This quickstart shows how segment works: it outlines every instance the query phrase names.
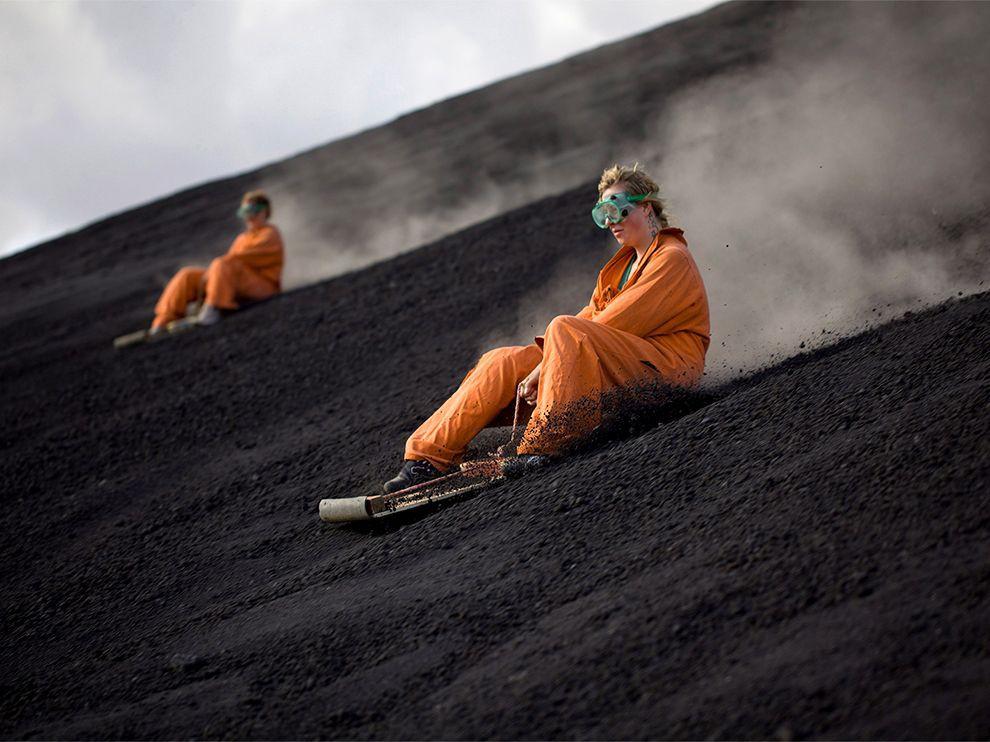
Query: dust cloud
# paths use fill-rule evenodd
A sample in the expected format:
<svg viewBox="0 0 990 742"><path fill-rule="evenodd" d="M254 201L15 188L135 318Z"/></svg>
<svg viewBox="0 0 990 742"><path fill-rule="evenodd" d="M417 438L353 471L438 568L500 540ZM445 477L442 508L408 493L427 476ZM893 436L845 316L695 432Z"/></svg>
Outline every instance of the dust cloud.
<svg viewBox="0 0 990 742"><path fill-rule="evenodd" d="M361 141L361 158L345 157L349 145L288 162L266 181L289 252L285 281L288 288L354 270L447 235L535 199L588 183L590 200L597 173L617 156L638 161L663 184L676 225L684 228L710 294L713 333L707 378L714 383L911 309L981 288L990 276L990 112L984 100L990 61L990 45L984 44L988 12L979 4L815 4L793 6L773 35L771 58L681 87L665 98L642 135L516 156L509 144L476 136L488 159L442 158L444 138L456 133L428 127L403 133L399 124L368 133ZM478 349L527 341L557 314L577 311L594 287L594 276L558 265L545 286L516 308L515 330L486 337ZM333 183L331 203L318 198L309 183ZM602 263L615 247L602 243Z"/></svg>
<svg viewBox="0 0 990 742"><path fill-rule="evenodd" d="M404 204L379 204L370 193L364 203L336 204L321 203L307 190L294 191L275 184L265 185L278 209L275 221L283 235L288 251L284 281L288 289L359 269L409 250L501 213L504 201L495 188L488 189L468 204L451 205L448 214L441 203L433 205L420 212ZM337 225L331 226L315 215L325 215L332 210Z"/></svg>
<svg viewBox="0 0 990 742"><path fill-rule="evenodd" d="M537 155L527 157L509 183L501 183L472 162L447 162L417 140L404 137L384 127L368 134L374 140L361 142L362 156L334 161L320 153L291 162L266 179L261 186L271 195L276 210L274 220L286 240L287 257L284 282L287 289L356 270L460 231L560 189L560 181L553 181L554 168L548 159ZM329 186L315 190L311 184L323 181Z"/></svg>
<svg viewBox="0 0 990 742"><path fill-rule="evenodd" d="M900 24L888 5L844 5L858 31L855 37L823 37L809 50L790 41L779 45L773 62L758 73L718 77L686 91L657 126L661 147L654 159L680 225L685 227L708 290L712 311L713 343L709 358L709 379L717 381L904 311L978 289L989 276L990 124L985 98L990 60L980 23L972 23L964 6L945 14L930 6L913 6L909 12L929 14L927 23Z"/></svg>
<svg viewBox="0 0 990 742"><path fill-rule="evenodd" d="M622 148L664 184L674 225L683 227L707 286L712 316L712 344L708 357L707 383L715 384L912 310L990 285L990 111L977 91L987 87L990 58L981 25L969 16L981 9L956 6L948 13L923 5L896 8L875 4L829 6L852 15L807 46L796 43L796 34L780 34L770 64L712 78L676 94L651 128L654 137ZM595 278L559 266L547 285L520 306L516 332L486 338L481 348L528 341L534 327L561 313L575 311L574 297L590 295ZM925 14L924 22L901 23L904 13ZM850 27L858 30L854 38L841 32ZM603 262L615 245L603 249Z"/></svg>

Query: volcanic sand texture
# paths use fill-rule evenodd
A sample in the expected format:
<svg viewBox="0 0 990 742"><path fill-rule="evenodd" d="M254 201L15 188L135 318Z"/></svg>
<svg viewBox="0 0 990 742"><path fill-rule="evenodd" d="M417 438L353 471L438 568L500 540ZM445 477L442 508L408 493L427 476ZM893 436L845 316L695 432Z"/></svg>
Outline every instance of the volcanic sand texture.
<svg viewBox="0 0 990 742"><path fill-rule="evenodd" d="M322 525L315 516L319 498L368 494L399 465L404 439L454 388L494 334L518 334L532 294L554 273L584 272L585 291L561 300L560 312L574 312L586 300L603 257L583 189L490 221L408 255L274 299L204 330L117 354L108 341L133 298L105 297L81 327L68 294L59 313L38 320L33 308L4 303L0 324L11 341L2 362L2 512L4 581L2 735L6 737L468 738L473 737L986 737L990 732L990 519L988 515L990 293L954 301L805 355L714 392L715 401L687 416L434 512L375 527Z"/></svg>
<svg viewBox="0 0 990 742"><path fill-rule="evenodd" d="M373 528L326 526L315 519L319 498L369 493L398 467L404 438L447 396L484 349L536 335L554 314L575 312L589 297L606 245L587 217L593 183L475 226L401 257L265 302L212 328L117 355L109 339L147 323L159 287L184 261L206 261L230 243L239 193L261 182L273 189L295 271L315 248L331 273L365 263L586 179L610 157L640 157L639 135L678 146L658 156L669 185L686 184L677 213L710 283L717 353L732 321L753 324L743 309L801 306L806 339L810 283L776 284L791 272L831 289L851 273L777 261L765 238L818 255L863 253L851 266L901 261L939 288L984 289L987 226L984 109L958 93L980 80L987 47L962 43L981 34L988 15L981 4L867 5L735 4L446 102L269 168L185 191L0 262L0 361L4 588L0 733L7 737L788 737L990 737L988 645L988 293L953 301L709 392L715 401L683 418L433 513ZM781 63L779 39L808 40L809 58L845 34L851 13L889 17L892 35L930 33L935 57L916 56L935 111L978 137L924 136L928 152L972 152L965 170L955 155L904 190L903 165L887 170L858 145L841 156L889 184L887 192L837 171L805 190L812 155L792 157L818 135L782 96L758 99L780 107L786 138L768 135L751 86L724 93L750 71ZM383 199L397 207L350 246L333 236L362 198L369 152L392 174ZM860 285L847 310L917 302L921 289L887 298L896 282ZM699 101L714 108L696 120L726 126L686 132L662 111L695 111ZM905 117L876 119L896 132L913 130L922 96L903 96ZM965 173L966 198L937 186L948 172ZM841 95L859 83L836 74L820 100ZM746 151L775 167L745 179ZM884 77L866 75L885 104L895 95ZM408 221L440 206L450 221ZM906 221L903 215L935 204L944 212ZM735 338L736 346L765 359L767 348ZM808 194L816 209L793 208L792 193ZM588 105L605 94L619 117ZM638 77L613 63L616 56L637 64ZM848 119L839 105L828 129ZM656 130L635 129L655 114Z"/></svg>

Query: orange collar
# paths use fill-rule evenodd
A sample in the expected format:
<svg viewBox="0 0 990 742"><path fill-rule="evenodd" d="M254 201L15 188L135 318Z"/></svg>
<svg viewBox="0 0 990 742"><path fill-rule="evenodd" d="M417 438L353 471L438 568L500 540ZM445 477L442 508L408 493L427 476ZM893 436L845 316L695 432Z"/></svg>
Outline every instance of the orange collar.
<svg viewBox="0 0 990 742"><path fill-rule="evenodd" d="M624 288L633 285L654 255L661 250L662 237L666 235L674 236L682 242L685 242L682 229L670 227L660 230L649 248L645 251L642 259L628 279ZM604 282L606 276L615 263L628 260L630 252L634 252L635 248L627 246L622 246L601 270L598 282L599 290L604 291L605 287Z"/></svg>

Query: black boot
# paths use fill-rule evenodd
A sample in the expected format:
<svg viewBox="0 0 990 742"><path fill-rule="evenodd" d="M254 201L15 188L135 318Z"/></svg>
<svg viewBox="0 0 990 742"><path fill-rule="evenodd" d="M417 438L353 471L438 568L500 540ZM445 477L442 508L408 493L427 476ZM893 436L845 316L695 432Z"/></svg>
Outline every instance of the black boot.
<svg viewBox="0 0 990 742"><path fill-rule="evenodd" d="M397 476L383 484L384 493L388 494L443 476L441 472L428 461L406 460Z"/></svg>

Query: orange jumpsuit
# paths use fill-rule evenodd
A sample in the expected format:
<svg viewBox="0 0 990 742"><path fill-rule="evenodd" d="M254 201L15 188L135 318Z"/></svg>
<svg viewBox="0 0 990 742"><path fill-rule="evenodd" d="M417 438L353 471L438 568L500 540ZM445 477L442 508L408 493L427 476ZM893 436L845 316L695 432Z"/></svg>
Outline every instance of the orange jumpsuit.
<svg viewBox="0 0 990 742"><path fill-rule="evenodd" d="M153 327L161 327L184 316L189 302L205 297L205 302L221 309L237 309L239 300L260 301L280 292L280 281L284 258L284 250L281 237L275 225L265 224L260 227L247 229L236 238L225 255L212 261L209 268L189 267L180 269L167 284L156 306Z"/></svg>
<svg viewBox="0 0 990 742"><path fill-rule="evenodd" d="M544 336L531 345L498 348L484 354L462 382L459 388L406 442L405 459L428 460L443 471L458 462L471 439L514 402L519 383L542 361L536 406L518 449L518 453L554 453L564 444L591 431L600 421L602 391L656 379L675 386L692 386L700 380L710 339L708 304L703 281L680 229L668 228L661 231L621 290L617 286L635 251L623 246L601 270L591 302L575 316L561 315L551 321ZM572 409L577 403L583 412L564 434L552 429L553 414Z"/></svg>

